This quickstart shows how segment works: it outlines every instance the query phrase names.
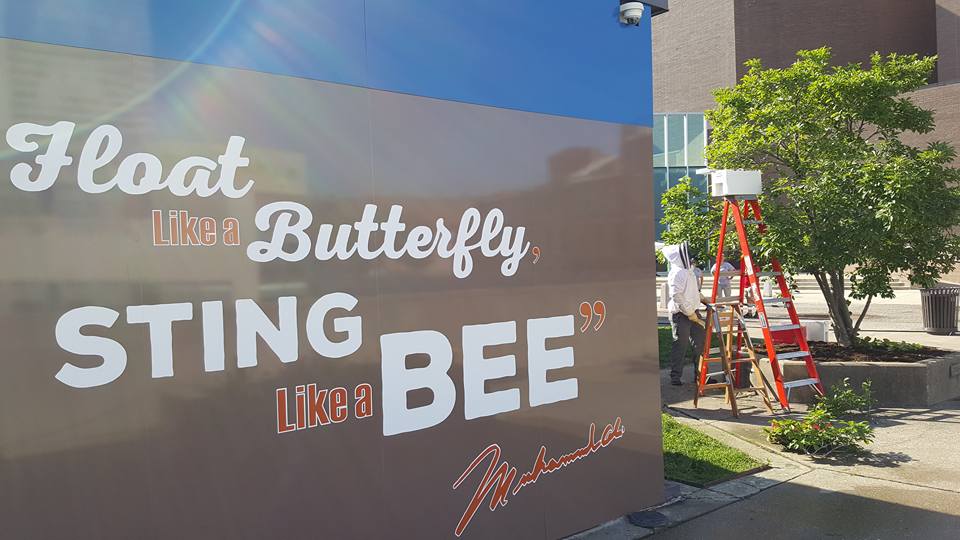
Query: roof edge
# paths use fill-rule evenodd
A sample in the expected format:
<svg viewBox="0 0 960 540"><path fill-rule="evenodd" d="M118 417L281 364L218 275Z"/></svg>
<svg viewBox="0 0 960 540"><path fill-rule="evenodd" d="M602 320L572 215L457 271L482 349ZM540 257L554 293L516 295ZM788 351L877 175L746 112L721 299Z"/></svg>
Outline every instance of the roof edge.
<svg viewBox="0 0 960 540"><path fill-rule="evenodd" d="M651 7L652 16L656 16L660 14L664 13L668 11L668 0L641 0L647 4Z"/></svg>

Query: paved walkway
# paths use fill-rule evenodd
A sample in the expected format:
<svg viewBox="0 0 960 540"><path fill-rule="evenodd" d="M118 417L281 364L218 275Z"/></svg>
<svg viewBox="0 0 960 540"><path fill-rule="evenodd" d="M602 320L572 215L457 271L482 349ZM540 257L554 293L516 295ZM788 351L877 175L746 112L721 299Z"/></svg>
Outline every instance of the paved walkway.
<svg viewBox="0 0 960 540"><path fill-rule="evenodd" d="M692 407L693 384L679 387L663 384L663 402L667 411L678 416L680 420L771 465L768 470L705 489L670 485L668 496L679 500L656 510L667 516L669 528L653 530L633 526L623 517L576 537L589 539L626 538L686 539L699 538L723 539L764 538L791 539L837 538L892 539L960 539L960 401L947 402L930 409L887 409L876 414L876 441L869 446L869 457L821 460L783 452L766 441L762 429L772 418L756 397L741 398L741 418L733 419L719 394L700 399L700 408ZM804 412L797 406L795 414Z"/></svg>
<svg viewBox="0 0 960 540"><path fill-rule="evenodd" d="M923 331L920 291L915 289L895 291L895 298L889 299L877 298L873 300L861 327L861 335L866 336L918 343L929 346L950 350L960 350L960 336L937 336L928 334ZM795 304L801 319L828 319L828 309L821 293L814 290L803 290L795 295ZM776 306L767 306L771 319L786 319L788 316L785 308ZM851 308L854 317L859 316L865 302L852 299ZM660 317L667 317L667 312L658 306Z"/></svg>

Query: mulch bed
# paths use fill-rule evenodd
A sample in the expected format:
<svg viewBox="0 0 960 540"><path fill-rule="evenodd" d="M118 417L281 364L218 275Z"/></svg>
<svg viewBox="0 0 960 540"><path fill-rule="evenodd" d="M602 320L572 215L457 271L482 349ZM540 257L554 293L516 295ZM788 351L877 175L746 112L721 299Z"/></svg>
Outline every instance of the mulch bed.
<svg viewBox="0 0 960 540"><path fill-rule="evenodd" d="M950 353L950 351L927 347L914 351L892 351L880 348L862 347L848 348L835 343L809 342L809 346L814 358L817 362L902 362L911 363L942 356ZM777 346L778 352L784 352L798 349L794 346Z"/></svg>

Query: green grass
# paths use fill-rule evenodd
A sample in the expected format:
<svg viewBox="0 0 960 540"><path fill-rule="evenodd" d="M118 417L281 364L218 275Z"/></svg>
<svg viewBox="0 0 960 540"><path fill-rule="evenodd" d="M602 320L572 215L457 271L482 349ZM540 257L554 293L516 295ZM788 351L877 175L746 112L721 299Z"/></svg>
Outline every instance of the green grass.
<svg viewBox="0 0 960 540"><path fill-rule="evenodd" d="M664 464L664 472L667 479L701 487L762 466L763 464L740 451L727 446L712 438L696 430L681 424L668 415L662 413Z"/></svg>

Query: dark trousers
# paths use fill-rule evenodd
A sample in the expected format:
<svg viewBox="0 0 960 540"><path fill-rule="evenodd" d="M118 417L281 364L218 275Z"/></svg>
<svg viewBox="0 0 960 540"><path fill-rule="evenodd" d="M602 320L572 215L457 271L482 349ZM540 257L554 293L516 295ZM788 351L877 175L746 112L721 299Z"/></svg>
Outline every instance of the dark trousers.
<svg viewBox="0 0 960 540"><path fill-rule="evenodd" d="M677 381L681 379L685 362L686 353L692 342L694 350L694 373L697 374L699 359L703 351L705 336L704 328L690 320L684 313L676 313L671 316L671 326L673 340L670 353L671 379Z"/></svg>

